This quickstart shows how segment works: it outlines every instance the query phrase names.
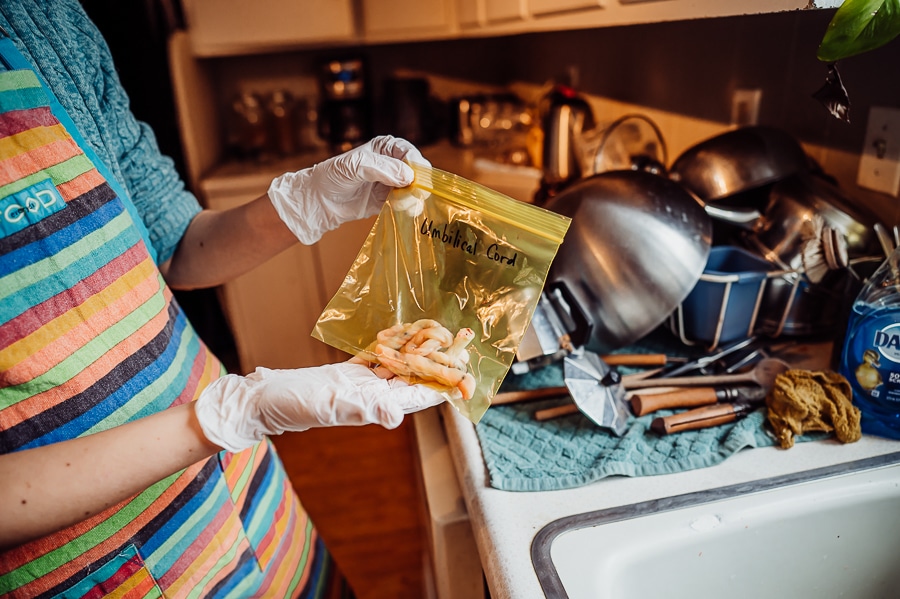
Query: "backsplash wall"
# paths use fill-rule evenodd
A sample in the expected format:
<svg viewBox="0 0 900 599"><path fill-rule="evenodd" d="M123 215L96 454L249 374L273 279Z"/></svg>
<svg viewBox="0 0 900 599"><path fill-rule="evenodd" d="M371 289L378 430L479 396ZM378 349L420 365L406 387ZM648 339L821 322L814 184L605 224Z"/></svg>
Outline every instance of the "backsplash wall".
<svg viewBox="0 0 900 599"><path fill-rule="evenodd" d="M316 66L325 58L353 55L365 58L374 106L384 108L384 81L398 71L422 72L454 80L478 82L491 86L525 83L535 87L566 76L572 67L578 74L578 88L599 100L598 122L609 122L628 111L642 111L658 121L669 145L670 161L688 146L730 127L732 93L738 89L762 89L759 123L785 129L797 137L825 171L837 179L846 194L875 211L888 224L900 223L897 198L858 187L855 181L870 106L900 107L900 83L895 75L900 61L900 40L865 54L842 61L837 65L850 98L850 124L834 119L812 95L824 84L828 67L814 56L834 9L694 20L560 32L535 33L516 36L384 45L300 52L261 62L257 56L222 61L223 79L245 73L264 78L301 73L314 78Z"/></svg>
<svg viewBox="0 0 900 599"><path fill-rule="evenodd" d="M828 66L816 59L816 49L835 10L814 10L585 30L531 34L501 38L376 46L363 49L374 82L381 81L397 69L423 70L448 77L476 80L491 84L524 81L539 85L565 75L568 66L577 68L579 88L617 104L682 118L688 126L672 140L672 128L660 124L670 143L670 156L721 128L729 127L732 92L737 89L762 89L759 123L784 128L798 137L826 171L837 178L845 192L871 208L889 224L900 222L896 199L855 185L858 158L864 139L869 106L900 107L900 84L896 75L900 61L900 40L837 64L851 103L849 124L833 118L812 95L824 84ZM612 120L620 114L600 115L598 120Z"/></svg>

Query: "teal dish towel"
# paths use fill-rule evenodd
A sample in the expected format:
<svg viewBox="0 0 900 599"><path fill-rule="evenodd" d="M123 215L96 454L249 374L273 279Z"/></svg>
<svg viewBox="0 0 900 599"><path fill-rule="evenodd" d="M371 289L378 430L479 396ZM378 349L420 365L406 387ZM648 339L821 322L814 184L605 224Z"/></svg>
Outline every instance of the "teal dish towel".
<svg viewBox="0 0 900 599"><path fill-rule="evenodd" d="M643 476L673 473L716 465L742 449L776 445L776 440L768 431L763 407L735 422L709 428L660 436L649 429L654 418L675 413L670 410L663 410L637 418L632 415L627 432L621 438L599 427L580 413L542 422L535 420L534 411L560 405L571 400L554 399L491 407L475 427L493 488L509 491L546 491L573 488L595 482L609 476ZM518 377L508 377L501 390L508 391L525 388L538 388L562 385L562 368L549 365L539 371ZM804 435L796 441L824 438L826 434Z"/></svg>

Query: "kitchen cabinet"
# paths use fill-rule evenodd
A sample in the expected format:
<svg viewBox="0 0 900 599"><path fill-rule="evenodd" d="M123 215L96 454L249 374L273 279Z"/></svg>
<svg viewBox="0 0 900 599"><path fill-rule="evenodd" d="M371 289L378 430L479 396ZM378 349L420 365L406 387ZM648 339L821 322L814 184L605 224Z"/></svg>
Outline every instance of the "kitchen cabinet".
<svg viewBox="0 0 900 599"><path fill-rule="evenodd" d="M197 56L215 56L262 52L294 47L356 41L356 35L352 0L256 0L249 2L242 0L183 0L185 21L191 36L193 51Z"/></svg>
<svg viewBox="0 0 900 599"><path fill-rule="evenodd" d="M605 4L604 0L529 0L529 5L533 14L538 15L569 11L583 9L588 9L601 7Z"/></svg>
<svg viewBox="0 0 900 599"><path fill-rule="evenodd" d="M519 22L525 20L528 15L528 9L526 4L526 0L485 0L485 20L487 24L506 22Z"/></svg>
<svg viewBox="0 0 900 599"><path fill-rule="evenodd" d="M498 35L573 29L579 29L714 17L732 16L806 9L811 7L810 0L756 0L745 2L723 2L717 0L592 0L528 0L527 17L519 21L499 23L488 23L478 30L468 29L466 33L472 35ZM834 0L821 0L813 3L812 7L819 7L821 3L833 4ZM485 0L490 6L491 0Z"/></svg>
<svg viewBox="0 0 900 599"><path fill-rule="evenodd" d="M459 25L461 29L465 29L483 26L484 22L484 4L483 0L458 0L457 7L457 16Z"/></svg>
<svg viewBox="0 0 900 599"><path fill-rule="evenodd" d="M840 5L841 0L749 0L745 2L723 2L719 0L259 0L249 3L238 0L184 0L184 11L193 53L201 57L230 56L312 47L433 40L463 37L506 35L545 31L587 28L677 20L776 12L814 8L832 8Z"/></svg>
<svg viewBox="0 0 900 599"><path fill-rule="evenodd" d="M434 37L447 37L456 31L455 0L361 0L363 41L372 42L402 40L406 41L428 39Z"/></svg>

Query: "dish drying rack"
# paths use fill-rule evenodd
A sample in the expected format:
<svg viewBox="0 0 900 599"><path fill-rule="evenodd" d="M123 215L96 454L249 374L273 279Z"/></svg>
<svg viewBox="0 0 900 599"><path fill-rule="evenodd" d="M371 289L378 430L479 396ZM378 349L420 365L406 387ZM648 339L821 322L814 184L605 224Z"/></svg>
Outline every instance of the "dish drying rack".
<svg viewBox="0 0 900 599"><path fill-rule="evenodd" d="M803 268L767 271L757 285L752 311L746 323L745 337L763 334L771 338L776 338L782 335L796 300L805 283L810 284ZM687 346L697 346L707 342L706 351L715 351L722 341L722 333L729 318L735 318L736 311L729 303L736 286L741 284L742 274L724 274L702 273L698 285L702 282L722 286L722 297L714 312L710 305L710 312L717 314L713 337L710 341L692 338L687 329L684 317L684 302L680 303L667 319L666 323L669 328ZM757 330L757 324L766 291L771 282L776 279L781 279L790 286L775 327L766 326L766 330ZM882 256L866 256L848 260L847 270L858 283L860 288L865 283L876 267L886 259ZM740 293L747 293L748 289L742 289Z"/></svg>
<svg viewBox="0 0 900 599"><path fill-rule="evenodd" d="M776 325L773 330L767 330L766 335L775 339L782 334L794 303L805 277L802 269L768 271L761 279L757 285L752 311L748 319L744 314L738 314L738 310L729 303L736 286L743 284L741 274L721 274L703 273L698 282L722 286L720 304L713 310L711 305L709 312L717 314L713 337L707 344L706 350L713 351L718 348L722 340L722 333L729 318L734 319L746 318L746 337L752 337L756 332L757 322L764 297L770 281L777 278L783 279L789 286L789 290ZM706 342L690 336L685 325L683 302L669 315L667 323L669 327L685 345L695 346ZM752 290L742 289L740 293L747 293Z"/></svg>

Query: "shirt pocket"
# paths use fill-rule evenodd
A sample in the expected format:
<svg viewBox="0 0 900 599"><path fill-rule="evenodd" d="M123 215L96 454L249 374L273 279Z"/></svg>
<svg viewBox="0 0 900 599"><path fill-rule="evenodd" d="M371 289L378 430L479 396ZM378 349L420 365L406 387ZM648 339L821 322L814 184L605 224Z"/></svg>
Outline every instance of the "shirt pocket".
<svg viewBox="0 0 900 599"><path fill-rule="evenodd" d="M87 596L112 598L127 597L140 597L144 599L155 599L163 596L161 589L147 568L134 545L130 544L124 547L116 554L98 568L89 572L86 576L70 587L55 595L53 599L79 599Z"/></svg>

